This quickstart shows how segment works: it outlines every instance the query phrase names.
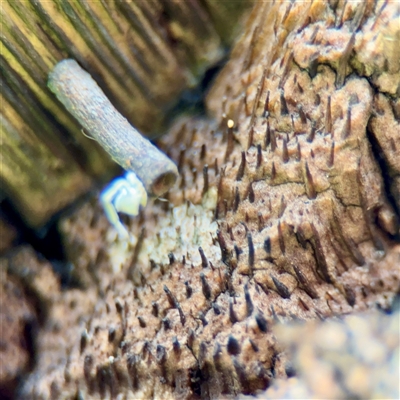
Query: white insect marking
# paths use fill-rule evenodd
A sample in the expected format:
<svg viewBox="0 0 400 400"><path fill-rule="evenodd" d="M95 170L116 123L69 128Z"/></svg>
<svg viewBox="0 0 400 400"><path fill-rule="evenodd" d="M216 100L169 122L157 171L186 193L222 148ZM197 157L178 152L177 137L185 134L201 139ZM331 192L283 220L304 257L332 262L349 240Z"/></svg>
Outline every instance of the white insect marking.
<svg viewBox="0 0 400 400"><path fill-rule="evenodd" d="M134 172L128 170L124 176L114 179L102 192L100 196L100 200L106 215L109 221L116 229L120 237L125 239L129 237L129 233L119 219L118 212L121 212L133 216L137 216L140 210L140 206L144 207L147 203L147 193L143 185Z"/></svg>

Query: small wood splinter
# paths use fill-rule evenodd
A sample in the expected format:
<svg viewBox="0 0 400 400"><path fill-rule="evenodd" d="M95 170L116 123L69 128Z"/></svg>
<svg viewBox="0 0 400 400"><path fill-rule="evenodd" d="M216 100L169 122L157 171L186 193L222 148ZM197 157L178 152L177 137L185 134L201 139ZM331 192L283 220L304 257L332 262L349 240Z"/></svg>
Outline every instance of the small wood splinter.
<svg viewBox="0 0 400 400"><path fill-rule="evenodd" d="M174 185L179 175L176 165L164 154L138 132L115 108L89 74L81 68L75 60L67 59L58 63L49 75L48 86L58 99L65 107L78 121L89 136L94 139L109 153L113 160L127 170L126 178L119 178L103 191L101 198L102 203L109 221L117 230L120 236L126 237L129 235L126 229L119 220L118 212L123 212L134 216L138 214L140 206L145 206L147 202L147 194L157 197L161 196Z"/></svg>

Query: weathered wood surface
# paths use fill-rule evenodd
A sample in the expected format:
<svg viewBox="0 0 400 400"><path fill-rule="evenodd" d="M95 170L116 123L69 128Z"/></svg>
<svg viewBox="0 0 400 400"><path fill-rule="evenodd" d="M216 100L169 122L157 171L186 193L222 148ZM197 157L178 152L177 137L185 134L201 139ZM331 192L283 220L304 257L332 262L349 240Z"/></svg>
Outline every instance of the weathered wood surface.
<svg viewBox="0 0 400 400"><path fill-rule="evenodd" d="M8 195L27 222L34 227L42 225L49 217L90 188L97 179L108 180L115 167L98 145L83 135L79 125L55 98L46 85L48 74L60 60L73 57L95 79L117 109L142 132L149 134L159 134L163 132L169 111L173 109L183 91L196 86L206 70L224 56L225 47L229 44L238 21L251 2L244 0L228 5L214 1L203 2L198 0L187 2L172 0L126 1L40 1L10 1L2 2L1 13L2 25L1 40L2 44L1 71L3 83L1 87L2 117L1 180Z"/></svg>
<svg viewBox="0 0 400 400"><path fill-rule="evenodd" d="M378 307L389 309L400 285L399 200L395 191L399 172L399 58L393 56L398 50L390 44L400 35L398 6L396 2L302 1L257 2L245 32L206 100L210 117L181 119L162 140L162 147L179 166L180 181L169 193L170 203L151 203L139 218L125 221L133 236L131 242L119 241L95 201L87 204L61 224L68 255L76 268L69 275L78 287L45 293L49 316L38 335L38 362L31 376L25 380L21 395L27 398L100 397L203 399L237 398L245 394L259 394L260 398L278 398L266 388L280 381L288 389L295 370L297 382L306 386L306 393L294 398L369 398L398 398L398 376L391 357L399 347L398 336L385 348L378 338L380 319L359 317L369 340L355 356L354 375L349 373L346 361L354 357L324 361L313 356L313 344L326 350L324 339L338 331L328 320ZM305 352L298 350L301 361L296 371L285 347L284 333L271 329L278 321L284 324L294 320L303 320L303 332L310 332L307 321L321 320L322 332ZM386 375L376 374L363 360L374 359L377 341ZM47 277L34 284L40 294ZM322 375L325 385L314 385ZM310 369L304 377L304 363Z"/></svg>

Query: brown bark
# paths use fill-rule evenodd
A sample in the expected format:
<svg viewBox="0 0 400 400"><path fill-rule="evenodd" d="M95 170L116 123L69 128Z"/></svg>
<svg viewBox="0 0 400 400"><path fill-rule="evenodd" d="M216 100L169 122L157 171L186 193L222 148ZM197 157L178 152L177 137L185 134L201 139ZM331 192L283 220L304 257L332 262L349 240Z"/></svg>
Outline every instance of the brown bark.
<svg viewBox="0 0 400 400"><path fill-rule="evenodd" d="M76 269L70 276L86 289L76 290L74 304L68 299L72 292L53 292L48 304L52 313L39 336L37 367L20 392L28 398L115 397L120 393L128 398L216 398L256 393L267 388L273 380L290 378L294 361L287 356L284 334L270 328L279 321L326 319L378 307L388 308L399 289L400 255L398 219L400 206L397 182L400 170L400 154L398 109L399 65L395 47L388 45L399 35L397 4L393 2L289 2L257 3L244 34L208 96L209 119L180 119L162 141L162 148L176 161L182 178L169 194L170 204L158 202L146 208L140 218L127 221L134 236L130 243L119 242L96 204L87 204L62 224L67 249ZM361 395L347 379L331 385L344 396ZM63 343L52 347L56 335ZM377 326L365 318L366 327ZM50 328L56 324L60 327L56 333Z"/></svg>

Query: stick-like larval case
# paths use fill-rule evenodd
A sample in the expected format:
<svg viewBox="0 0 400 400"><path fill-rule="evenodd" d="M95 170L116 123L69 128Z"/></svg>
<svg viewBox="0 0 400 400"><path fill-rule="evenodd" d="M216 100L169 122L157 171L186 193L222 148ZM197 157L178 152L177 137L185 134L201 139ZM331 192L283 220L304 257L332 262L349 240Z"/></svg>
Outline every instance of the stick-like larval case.
<svg viewBox="0 0 400 400"><path fill-rule="evenodd" d="M159 196L166 192L177 180L178 172L176 165L164 154L138 132L114 107L97 84L87 72L83 70L75 60L67 59L58 63L49 75L48 86L66 108L79 122L87 133L101 145L120 166L129 171L133 171L143 183L148 193L155 196Z"/></svg>

